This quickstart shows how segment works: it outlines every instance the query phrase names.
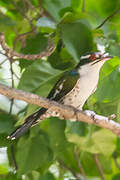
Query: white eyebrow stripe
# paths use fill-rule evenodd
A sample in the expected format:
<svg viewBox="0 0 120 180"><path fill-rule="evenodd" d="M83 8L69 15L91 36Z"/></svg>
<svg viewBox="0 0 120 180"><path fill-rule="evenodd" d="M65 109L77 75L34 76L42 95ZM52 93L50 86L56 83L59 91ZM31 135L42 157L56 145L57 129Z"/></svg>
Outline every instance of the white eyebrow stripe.
<svg viewBox="0 0 120 180"><path fill-rule="evenodd" d="M92 55L88 54L90 55L81 56L81 59L86 59L90 57Z"/></svg>

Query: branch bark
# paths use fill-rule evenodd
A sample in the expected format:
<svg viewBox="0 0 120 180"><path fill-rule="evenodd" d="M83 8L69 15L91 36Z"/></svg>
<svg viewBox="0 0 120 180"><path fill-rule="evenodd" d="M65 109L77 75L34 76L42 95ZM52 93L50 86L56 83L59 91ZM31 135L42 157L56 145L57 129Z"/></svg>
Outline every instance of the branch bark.
<svg viewBox="0 0 120 180"><path fill-rule="evenodd" d="M81 180L82 179L78 176L80 175L76 173L72 168L67 166L61 159L58 159L58 161L61 167L65 168L66 170L70 171L77 180Z"/></svg>
<svg viewBox="0 0 120 180"><path fill-rule="evenodd" d="M83 168L80 160L79 153L78 149L76 148L74 152L75 158L77 162L77 164L80 170L81 174L84 178L84 180L87 180L87 178L85 174L84 168Z"/></svg>
<svg viewBox="0 0 120 180"><path fill-rule="evenodd" d="M107 21L115 15L120 12L120 8L119 8L109 16L106 18L105 19L100 25L95 28L98 29L102 27Z"/></svg>
<svg viewBox="0 0 120 180"><path fill-rule="evenodd" d="M99 161L98 154L94 154L93 158L94 158L97 168L101 177L101 180L106 180L104 174L103 169L102 171L102 167Z"/></svg>
<svg viewBox="0 0 120 180"><path fill-rule="evenodd" d="M67 119L71 121L80 121L85 122L90 124L94 124L100 127L108 129L118 136L120 135L120 124L112 120L111 121L111 117L106 117L99 115L98 115L93 112L93 114L88 111L85 113L71 106L66 106L42 97L38 96L38 95L13 88L7 86L0 83L0 94L1 94L10 98L19 99L17 100L22 100L30 104L34 104L47 109L50 109L50 111L54 111L60 114L60 117Z"/></svg>
<svg viewBox="0 0 120 180"><path fill-rule="evenodd" d="M54 51L56 48L55 44L54 43L51 39L49 40L48 41L48 45L45 51L42 52L38 54L21 54L14 51L10 49L6 43L5 44L5 40L4 33L0 33L0 43L2 47L5 52L6 56L9 58L13 57L22 58L28 60L32 60L39 59L46 56L50 56Z"/></svg>

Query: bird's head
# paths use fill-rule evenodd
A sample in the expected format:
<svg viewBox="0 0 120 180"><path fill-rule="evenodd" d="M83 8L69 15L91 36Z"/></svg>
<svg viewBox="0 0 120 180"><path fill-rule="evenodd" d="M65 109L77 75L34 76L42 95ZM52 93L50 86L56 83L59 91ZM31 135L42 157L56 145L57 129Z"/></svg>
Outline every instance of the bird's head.
<svg viewBox="0 0 120 180"><path fill-rule="evenodd" d="M108 60L112 58L112 56L111 56L107 53L95 52L97 53L92 53L88 55L82 56L80 62L77 66L76 68L77 68L81 76L84 75L82 76L86 75L89 76L90 74L94 74L95 77L97 73L98 75L99 73L99 72L103 64Z"/></svg>
<svg viewBox="0 0 120 180"><path fill-rule="evenodd" d="M104 62L112 58L113 57L108 54L108 53L94 52L96 53L92 53L87 55L81 56L81 59L79 65L80 66L87 64L91 63L89 64L93 65L102 61L103 62Z"/></svg>

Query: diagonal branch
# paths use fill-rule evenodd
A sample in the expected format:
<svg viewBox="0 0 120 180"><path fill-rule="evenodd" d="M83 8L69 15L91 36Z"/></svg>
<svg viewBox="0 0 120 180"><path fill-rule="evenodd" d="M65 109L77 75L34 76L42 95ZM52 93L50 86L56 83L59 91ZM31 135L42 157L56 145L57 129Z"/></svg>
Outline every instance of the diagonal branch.
<svg viewBox="0 0 120 180"><path fill-rule="evenodd" d="M22 100L28 103L37 105L43 107L47 109L50 109L50 111L54 111L60 114L60 118L69 119L67 120L74 121L80 121L85 122L90 124L94 124L100 127L108 129L118 136L120 135L120 124L112 120L114 118L110 117L106 117L99 115L95 114L94 112L90 113L88 112L90 111L86 111L86 113L75 108L71 106L68 106L60 104L56 102L42 97L32 93L27 92L13 88L7 86L0 83L0 94L1 94L10 98L14 98L17 99Z"/></svg>
<svg viewBox="0 0 120 180"><path fill-rule="evenodd" d="M76 148L74 152L75 158L77 162L78 167L80 170L81 174L84 178L84 180L87 180L87 178L85 174L84 168L83 168L80 160L79 153L78 149Z"/></svg>
<svg viewBox="0 0 120 180"><path fill-rule="evenodd" d="M48 41L48 45L45 51L42 52L38 54L21 54L14 51L10 49L6 43L5 44L5 40L4 33L0 33L0 44L5 52L7 57L15 57L22 58L28 60L32 60L39 59L46 56L50 56L54 51L56 48L56 47L54 43L51 39L49 40Z"/></svg>
<svg viewBox="0 0 120 180"><path fill-rule="evenodd" d="M81 180L80 176L78 176L80 175L76 173L72 168L68 166L60 159L58 159L58 161L60 165L60 166L69 171L70 171L77 180Z"/></svg>
<svg viewBox="0 0 120 180"><path fill-rule="evenodd" d="M103 170L101 164L100 165L98 154L94 154L93 158L94 158L97 168L101 177L101 180L105 180L105 178Z"/></svg>
<svg viewBox="0 0 120 180"><path fill-rule="evenodd" d="M115 11L109 16L98 26L95 28L97 29L101 28L107 21L115 15L120 12L120 8L119 8Z"/></svg>

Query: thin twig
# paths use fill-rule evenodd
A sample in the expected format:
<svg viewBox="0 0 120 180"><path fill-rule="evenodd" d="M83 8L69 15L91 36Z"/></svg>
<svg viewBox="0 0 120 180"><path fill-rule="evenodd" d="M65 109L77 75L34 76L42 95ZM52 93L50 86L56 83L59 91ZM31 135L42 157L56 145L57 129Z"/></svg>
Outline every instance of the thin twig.
<svg viewBox="0 0 120 180"><path fill-rule="evenodd" d="M85 174L84 168L83 168L81 163L80 160L78 149L77 150L76 147L74 152L75 158L76 160L81 173L84 178L84 180L87 180L87 178Z"/></svg>
<svg viewBox="0 0 120 180"><path fill-rule="evenodd" d="M83 0L82 3L82 12L85 12L85 0Z"/></svg>
<svg viewBox="0 0 120 180"><path fill-rule="evenodd" d="M14 51L10 49L6 43L5 44L5 40L4 33L1 33L0 36L0 43L3 49L6 53L6 55L8 58L15 57L22 58L28 60L32 60L39 59L43 57L49 56L55 51L56 47L54 43L51 39L48 39L48 45L46 49L47 50L45 50L42 52L38 54L21 54Z"/></svg>
<svg viewBox="0 0 120 180"><path fill-rule="evenodd" d="M12 88L14 88L14 76L13 78L14 74L12 64L12 60L13 62L12 58L9 62L10 62L10 66L11 76L12 84ZM11 101L9 113L10 115L12 112L13 105L14 103L14 99L12 97Z"/></svg>
<svg viewBox="0 0 120 180"><path fill-rule="evenodd" d="M4 57L6 55L0 50L0 55L1 53Z"/></svg>
<svg viewBox="0 0 120 180"><path fill-rule="evenodd" d="M53 20L55 20L53 16L51 16L51 14L43 7L43 3L42 0L39 0L39 4L41 11L41 17L44 16L49 17Z"/></svg>
<svg viewBox="0 0 120 180"><path fill-rule="evenodd" d="M62 167L71 172L75 178L78 178L75 180L80 180L80 178L79 174L76 173L72 168L68 166L60 159L58 161L61 167Z"/></svg>
<svg viewBox="0 0 120 180"><path fill-rule="evenodd" d="M97 29L101 28L108 20L118 13L119 13L120 9L119 7L118 9L109 16L98 26L95 28Z"/></svg>
<svg viewBox="0 0 120 180"><path fill-rule="evenodd" d="M103 171L101 165L99 161L98 154L94 154L93 157L95 161L97 167L102 180L105 180L104 172Z"/></svg>
<svg viewBox="0 0 120 180"><path fill-rule="evenodd" d="M17 49L16 48L16 45L17 41L21 40L22 39L26 39L26 36L35 32L32 30L31 31L21 34L17 35L17 36L14 41L13 44L13 50Z"/></svg>
<svg viewBox="0 0 120 180"><path fill-rule="evenodd" d="M18 76L14 71L14 76L19 80L20 80L20 76L19 78Z"/></svg>
<svg viewBox="0 0 120 180"><path fill-rule="evenodd" d="M5 63L8 59L9 58L5 58L5 60L3 60L0 64L0 66Z"/></svg>
<svg viewBox="0 0 120 180"><path fill-rule="evenodd" d="M115 151L112 155L114 162L117 168L120 169L120 165L117 160L117 155Z"/></svg>
<svg viewBox="0 0 120 180"><path fill-rule="evenodd" d="M27 16L23 10L25 9L23 8L24 9L20 8L19 9L19 5L18 7L17 4L14 0L13 3L16 8L20 13L28 22L30 24L32 31L34 29L35 31L36 27L35 28L32 22L32 19L31 19ZM23 3L24 5L24 2Z"/></svg>
<svg viewBox="0 0 120 180"><path fill-rule="evenodd" d="M10 148L11 149L11 153L12 161L16 171L17 171L18 167L15 157L15 155L14 148L13 143Z"/></svg>
<svg viewBox="0 0 120 180"><path fill-rule="evenodd" d="M79 110L71 106L67 106L59 103L42 97L35 94L26 92L21 90L18 90L14 88L9 87L0 83L0 94L1 94L10 98L14 98L17 99L22 100L30 104L34 104L47 109L50 109L51 112L56 112L58 113L60 118L63 119L67 119L71 121L80 121L85 122L90 124L94 124L100 127L108 129L114 133L115 135L120 136L120 124L112 120L108 117L103 116L95 114L94 112L88 113ZM93 113L93 115L91 114Z"/></svg>
<svg viewBox="0 0 120 180"><path fill-rule="evenodd" d="M41 16L41 15L40 11L37 10L32 3L28 0L24 0L34 12L38 12L36 13Z"/></svg>
<svg viewBox="0 0 120 180"><path fill-rule="evenodd" d="M117 158L114 158L114 161L117 168L120 169L120 165L117 160Z"/></svg>

